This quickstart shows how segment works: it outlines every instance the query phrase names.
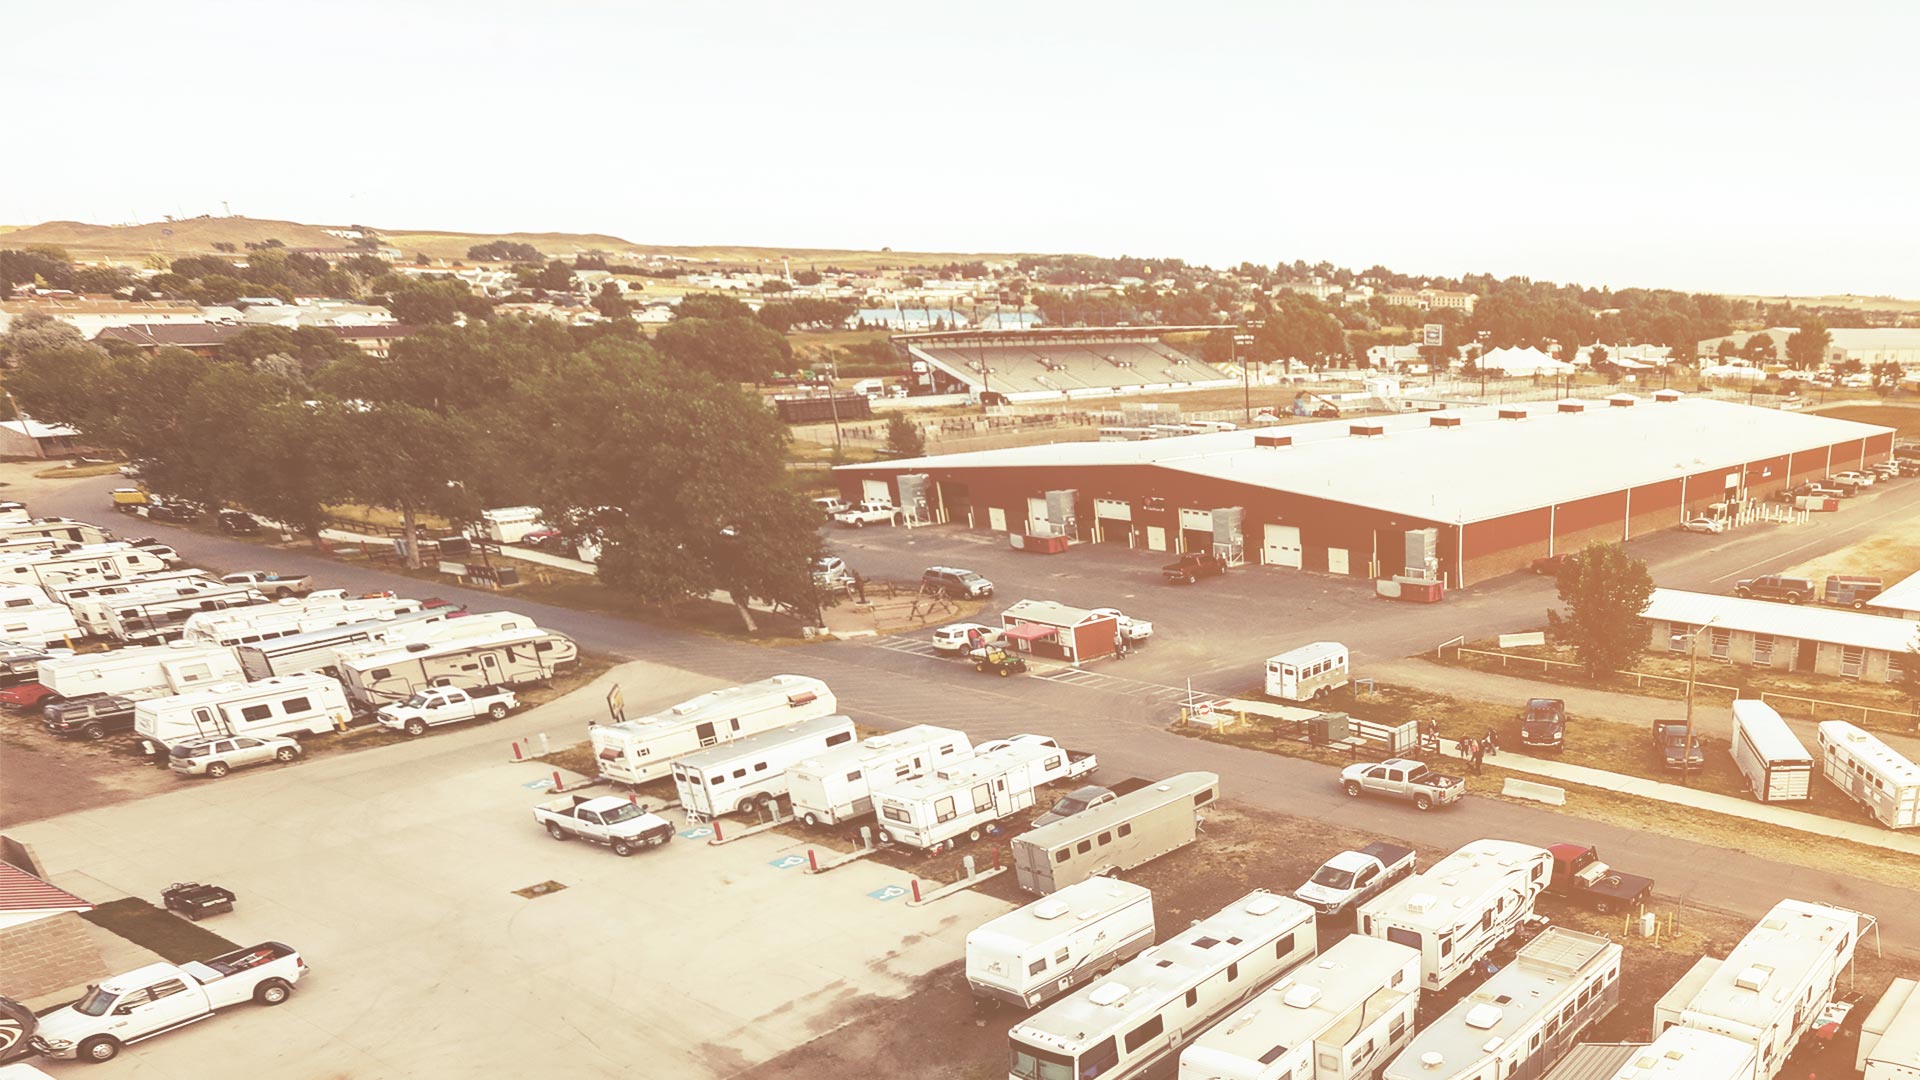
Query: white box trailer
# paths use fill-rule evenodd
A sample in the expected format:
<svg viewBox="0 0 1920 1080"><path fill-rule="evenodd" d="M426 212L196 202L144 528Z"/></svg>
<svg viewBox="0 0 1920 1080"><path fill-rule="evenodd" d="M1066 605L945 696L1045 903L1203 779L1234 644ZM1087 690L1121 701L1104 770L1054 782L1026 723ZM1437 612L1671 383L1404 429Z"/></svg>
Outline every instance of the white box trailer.
<svg viewBox="0 0 1920 1080"><path fill-rule="evenodd" d="M148 753L204 737L319 734L344 729L352 717L337 679L321 675L305 674L246 683L217 684L186 694L147 700L136 704L134 729Z"/></svg>
<svg viewBox="0 0 1920 1080"><path fill-rule="evenodd" d="M1108 802L1016 836L1010 846L1018 885L1026 891L1045 895L1085 879L1131 869L1193 842L1197 838L1201 811L1219 796L1219 776L1209 772L1188 772L1131 791Z"/></svg>
<svg viewBox="0 0 1920 1080"><path fill-rule="evenodd" d="M1345 645L1335 642L1317 642L1268 658L1265 667L1265 694L1278 700L1302 702L1316 700L1351 682L1350 653Z"/></svg>
<svg viewBox="0 0 1920 1080"><path fill-rule="evenodd" d="M70 519L49 517L29 520L0 522L0 541L41 538L81 545L108 543L114 540L112 531L91 523Z"/></svg>
<svg viewBox="0 0 1920 1080"><path fill-rule="evenodd" d="M1425 870L1396 884L1358 908L1359 932L1416 948L1422 955L1422 985L1428 992L1444 989L1502 941L1511 936L1532 913L1552 874L1553 858L1548 850L1511 841L1488 839L1473 842L1452 853Z"/></svg>
<svg viewBox="0 0 1920 1080"><path fill-rule="evenodd" d="M1356 934L1339 941L1312 962L1302 964L1196 1040L1180 1056L1179 1080L1368 1080L1405 1045L1414 1031L1420 996L1420 956L1414 949Z"/></svg>
<svg viewBox="0 0 1920 1080"><path fill-rule="evenodd" d="M533 627L450 639L409 640L388 635L387 645L399 644L399 650L370 650L364 645L348 646L337 663L338 672L356 705L365 709L408 699L416 690L447 685L471 691L487 687L510 687L545 682L578 659L578 648L570 638L552 631ZM468 622L468 618L450 618L426 627L430 631Z"/></svg>
<svg viewBox="0 0 1920 1080"><path fill-rule="evenodd" d="M1111 973L1057 1001L1009 1031L1009 1077L1013 1080L1076 1080L1087 1076L1108 1080L1135 1080L1172 1062L1185 1046L1276 978L1315 955L1318 947L1313 909L1292 899L1258 890L1159 945L1148 948Z"/></svg>
<svg viewBox="0 0 1920 1080"><path fill-rule="evenodd" d="M367 619L239 646L235 650L247 678L255 679L317 671L339 676L342 653L380 644L399 645L415 640L415 635L428 626L448 620L450 609L438 608L394 617Z"/></svg>
<svg viewBox="0 0 1920 1080"><path fill-rule="evenodd" d="M137 701L191 692L205 686L244 680L240 664L229 647L174 643L47 659L39 664L39 682L63 699L111 695Z"/></svg>
<svg viewBox="0 0 1920 1080"><path fill-rule="evenodd" d="M1723 1036L1753 1047L1759 1060L1752 1080L1773 1080L1833 994L1839 978L1850 964L1858 939L1872 920L1856 912L1819 903L1788 900L1780 902L1717 964L1698 963L1681 985L1655 1003L1655 1032L1682 1026Z"/></svg>
<svg viewBox="0 0 1920 1080"><path fill-rule="evenodd" d="M1020 1008L1033 1008L1072 990L1152 945L1156 935L1151 893L1146 887L1117 879L1098 878L1080 882L985 923L967 934L965 944L965 976L975 997L1005 1002Z"/></svg>
<svg viewBox="0 0 1920 1080"><path fill-rule="evenodd" d="M425 609L419 600L393 597L349 598L336 589L301 597L282 598L265 605L198 614L189 618L183 627L182 640L203 644L242 645L363 621L408 615Z"/></svg>
<svg viewBox="0 0 1920 1080"><path fill-rule="evenodd" d="M672 771L678 800L690 819L708 820L730 811L744 813L770 806L787 793L786 770L798 761L838 748L856 745L854 721L843 714L809 720L696 752L673 762Z"/></svg>
<svg viewBox="0 0 1920 1080"><path fill-rule="evenodd" d="M110 542L62 550L22 554L0 561L0 583L30 582L44 584L75 581L109 581L129 578L139 574L160 572L168 569L167 563L157 555L124 543Z"/></svg>
<svg viewBox="0 0 1920 1080"><path fill-rule="evenodd" d="M788 769L788 793L793 814L809 827L834 824L873 814L872 786L915 778L972 753L972 743L964 732L931 725L919 725L875 736L796 763Z"/></svg>
<svg viewBox="0 0 1920 1080"><path fill-rule="evenodd" d="M1826 779L1869 811L1882 824L1895 829L1920 827L1920 767L1873 735L1846 721L1824 721L1818 726L1817 737L1822 756L1822 772Z"/></svg>
<svg viewBox="0 0 1920 1080"><path fill-rule="evenodd" d="M601 778L633 786L668 775L674 760L702 749L837 712L837 700L823 680L785 673L745 685L707 692L654 714L607 725L593 725L590 736Z"/></svg>
<svg viewBox="0 0 1920 1080"><path fill-rule="evenodd" d="M68 644L83 633L69 608L50 599L38 584L0 585L0 639L34 645Z"/></svg>
<svg viewBox="0 0 1920 1080"><path fill-rule="evenodd" d="M541 508L529 506L520 506L482 510L482 526L486 538L497 543L508 544L517 543L528 534L547 527L541 522Z"/></svg>
<svg viewBox="0 0 1920 1080"><path fill-rule="evenodd" d="M984 749L919 778L882 785L871 792L880 827L879 840L927 850L962 835L977 841L994 822L1034 806L1038 787L1090 771L1091 755L1070 753L1051 739L1018 735L1006 745Z"/></svg>
<svg viewBox="0 0 1920 1080"><path fill-rule="evenodd" d="M1762 701L1751 699L1737 699L1732 704L1732 734L1730 753L1756 799L1763 802L1806 800L1811 794L1813 757L1775 710Z"/></svg>
<svg viewBox="0 0 1920 1080"><path fill-rule="evenodd" d="M1920 1080L1920 993L1914 980L1899 977L1893 981L1861 1025L1859 1045L1854 1068L1864 1073L1863 1080Z"/></svg>
<svg viewBox="0 0 1920 1080"><path fill-rule="evenodd" d="M231 610L268 603L266 597L250 585L222 583L204 588L177 586L148 591L141 590L82 603L81 607L89 611L88 620L98 627L97 633L125 643L153 642L176 638L182 633L187 620L198 614Z"/></svg>

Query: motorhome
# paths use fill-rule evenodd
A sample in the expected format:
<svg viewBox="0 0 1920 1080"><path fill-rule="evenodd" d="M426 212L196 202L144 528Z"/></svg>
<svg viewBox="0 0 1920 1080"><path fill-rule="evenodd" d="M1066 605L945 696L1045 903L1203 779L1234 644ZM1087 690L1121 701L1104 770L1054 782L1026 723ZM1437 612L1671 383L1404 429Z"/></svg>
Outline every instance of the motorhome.
<svg viewBox="0 0 1920 1080"><path fill-rule="evenodd" d="M338 676L343 651L357 655L371 645L405 646L427 627L449 620L450 609L438 608L390 617L364 619L234 647L248 679L256 679L320 670Z"/></svg>
<svg viewBox="0 0 1920 1080"><path fill-rule="evenodd" d="M1091 759L1069 753L1050 740L1018 742L978 752L918 778L886 784L872 789L873 800L879 821L881 842L926 849L962 836L977 841L991 824L1035 805L1037 787L1072 776L1080 763Z"/></svg>
<svg viewBox="0 0 1920 1080"><path fill-rule="evenodd" d="M1873 921L1860 913L1824 904L1788 899L1779 903L1720 961L1704 957L1653 1007L1656 1033L1680 1026L1724 1036L1753 1047L1759 1060L1752 1080L1771 1080L1778 1076L1787 1058L1833 995L1840 976L1850 965L1858 939Z"/></svg>
<svg viewBox="0 0 1920 1080"><path fill-rule="evenodd" d="M1732 734L1730 750L1734 761L1756 799L1763 802L1807 800L1811 794L1813 757L1771 705L1755 699L1737 699L1732 704Z"/></svg>
<svg viewBox="0 0 1920 1080"><path fill-rule="evenodd" d="M1195 841L1202 811L1219 796L1219 776L1209 772L1188 772L1119 796L1114 800L1021 834L1012 840L1011 853L1018 885L1029 892L1045 895L1085 879L1131 869Z"/></svg>
<svg viewBox="0 0 1920 1080"><path fill-rule="evenodd" d="M72 607L87 600L106 596L123 594L140 588L196 582L219 584L215 578L206 571L198 568L188 568L134 576L123 580L108 581L52 582L41 583L41 587L53 601Z"/></svg>
<svg viewBox="0 0 1920 1080"><path fill-rule="evenodd" d="M1882 824L1895 829L1920 827L1920 767L1873 735L1846 721L1824 721L1818 726L1817 737L1822 757L1822 772L1826 779L1868 810Z"/></svg>
<svg viewBox="0 0 1920 1080"><path fill-rule="evenodd" d="M186 694L147 700L136 705L134 729L148 754L191 740L228 735L247 736L319 734L344 728L352 717L338 681L323 675L305 674L244 683L215 684Z"/></svg>
<svg viewBox="0 0 1920 1080"><path fill-rule="evenodd" d="M1151 892L1143 886L1108 877L1083 881L987 922L966 935L964 973L974 996L1004 1002L1020 1008L1034 1008L1072 990L1152 945L1156 937Z"/></svg>
<svg viewBox="0 0 1920 1080"><path fill-rule="evenodd" d="M579 659L577 645L564 635L534 627L468 636L444 637L445 629L467 629L470 617L449 618L426 627L426 633L420 640L406 640L393 650L355 646L342 653L336 668L357 708L372 708L406 699L419 689L438 686L453 686L468 690L546 682Z"/></svg>
<svg viewBox="0 0 1920 1080"><path fill-rule="evenodd" d="M61 518L42 518L25 521L0 522L0 541L41 538L67 543L84 545L108 543L114 539L111 531L91 523Z"/></svg>
<svg viewBox="0 0 1920 1080"><path fill-rule="evenodd" d="M972 753L972 743L964 732L931 725L919 725L876 736L798 762L787 770L788 791L793 815L809 827L836 824L873 814L872 786L914 778Z"/></svg>
<svg viewBox="0 0 1920 1080"><path fill-rule="evenodd" d="M361 621L406 615L425 609L419 600L390 597L348 598L336 589L304 596L283 598L266 605L194 615L183 625L182 641L233 646L255 643Z"/></svg>
<svg viewBox="0 0 1920 1080"><path fill-rule="evenodd" d="M156 554L117 541L54 551L24 553L0 561L0 583L17 583L24 582L46 584L71 581L104 581L121 580L145 573L156 573L169 569L166 561Z"/></svg>
<svg viewBox="0 0 1920 1080"><path fill-rule="evenodd" d="M1755 1080L1759 1061L1755 1049L1744 1043L1705 1031L1676 1027L1659 1034L1650 1044L1636 1050L1619 1070L1611 1075L1612 1080Z"/></svg>
<svg viewBox="0 0 1920 1080"><path fill-rule="evenodd" d="M242 669L231 648L177 643L78 655L41 661L37 681L63 699L110 695L140 700L186 693L207 685L243 680Z"/></svg>
<svg viewBox="0 0 1920 1080"><path fill-rule="evenodd" d="M99 636L108 636L125 643L155 642L180 636L187 620L198 614L225 611L268 603L265 596L250 586L219 584L203 587L192 584L138 590L83 602L75 608L76 618Z"/></svg>
<svg viewBox="0 0 1920 1080"><path fill-rule="evenodd" d="M1860 1026L1860 1037L1854 1068L1863 1074L1862 1080L1920 1080L1920 985L1911 979L1895 978Z"/></svg>
<svg viewBox="0 0 1920 1080"><path fill-rule="evenodd" d="M841 714L814 719L730 742L685 756L671 765L678 801L691 819L711 819L729 811L746 812L771 805L787 792L786 771L792 764L837 748L857 745L853 720Z"/></svg>
<svg viewBox="0 0 1920 1080"><path fill-rule="evenodd" d="M1072 1080L1085 1077L1130 1080L1173 1060L1191 1041L1279 976L1315 955L1317 944L1314 913L1306 904L1258 889L1162 943L1145 950L1119 968L1050 1005L1009 1031L1009 1080Z"/></svg>
<svg viewBox="0 0 1920 1080"><path fill-rule="evenodd" d="M1278 700L1301 702L1315 700L1351 682L1350 655L1346 646L1335 642L1317 642L1268 658L1265 668L1265 694Z"/></svg>
<svg viewBox="0 0 1920 1080"><path fill-rule="evenodd" d="M70 609L51 600L38 584L0 585L0 639L31 645L68 644L82 633Z"/></svg>
<svg viewBox="0 0 1920 1080"><path fill-rule="evenodd" d="M1470 843L1423 871L1400 882L1358 908L1359 932L1406 945L1422 952L1422 987L1429 992L1443 990L1501 942L1510 937L1533 912L1536 900L1551 878L1553 859L1546 849L1509 841L1487 839Z"/></svg>
<svg viewBox="0 0 1920 1080"><path fill-rule="evenodd" d="M1607 1017L1618 1003L1622 948L1609 939L1552 926L1523 946L1515 958L1445 1013L1420 1030L1386 1068L1381 1080L1479 1080L1482 1076L1534 1080L1553 1067L1590 1027Z"/></svg>
<svg viewBox="0 0 1920 1080"><path fill-rule="evenodd" d="M672 761L708 747L836 713L838 700L822 680L788 673L744 685L708 692L651 715L591 728L590 737L601 778L633 786L670 774ZM355 687L351 665L347 673L349 688Z"/></svg>
<svg viewBox="0 0 1920 1080"><path fill-rule="evenodd" d="M1204 1034L1180 1055L1179 1080L1368 1080L1407 1043L1415 1028L1420 996L1420 956L1415 950L1379 939L1356 935L1343 939L1310 962L1302 964Z"/></svg>

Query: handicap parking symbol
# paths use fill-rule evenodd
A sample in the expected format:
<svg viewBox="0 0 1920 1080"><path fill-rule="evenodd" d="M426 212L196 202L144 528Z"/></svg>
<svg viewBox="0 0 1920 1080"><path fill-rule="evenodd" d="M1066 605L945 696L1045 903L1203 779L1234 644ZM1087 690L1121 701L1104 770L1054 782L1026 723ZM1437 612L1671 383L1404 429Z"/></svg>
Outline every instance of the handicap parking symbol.
<svg viewBox="0 0 1920 1080"><path fill-rule="evenodd" d="M553 783L551 779L540 779L522 784L523 788L531 790L547 790L551 788Z"/></svg>
<svg viewBox="0 0 1920 1080"><path fill-rule="evenodd" d="M798 855L787 855L768 863L773 867L779 869L790 869L805 864L807 860L803 857Z"/></svg>
<svg viewBox="0 0 1920 1080"><path fill-rule="evenodd" d="M907 889L897 886L889 885L868 893L869 897L878 901L889 901L906 894Z"/></svg>
<svg viewBox="0 0 1920 1080"><path fill-rule="evenodd" d="M710 827L702 826L695 826L686 829L680 830L678 834L682 839L700 839L712 836L713 831Z"/></svg>

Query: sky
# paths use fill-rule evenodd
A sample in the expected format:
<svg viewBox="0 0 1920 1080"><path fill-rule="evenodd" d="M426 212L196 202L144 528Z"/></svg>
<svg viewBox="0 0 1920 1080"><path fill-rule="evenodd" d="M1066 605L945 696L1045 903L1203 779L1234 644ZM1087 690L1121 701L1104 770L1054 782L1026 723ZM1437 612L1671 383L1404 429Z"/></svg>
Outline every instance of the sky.
<svg viewBox="0 0 1920 1080"><path fill-rule="evenodd" d="M608 232L640 243L1134 254L1218 265L1328 260L1344 266L1755 294L1920 294L1920 3L1853 3L1149 3L823 4L334 0L324 4L103 2L11 5L0 22L0 100L8 100L0 223L66 219L111 223L208 212L398 229Z"/></svg>

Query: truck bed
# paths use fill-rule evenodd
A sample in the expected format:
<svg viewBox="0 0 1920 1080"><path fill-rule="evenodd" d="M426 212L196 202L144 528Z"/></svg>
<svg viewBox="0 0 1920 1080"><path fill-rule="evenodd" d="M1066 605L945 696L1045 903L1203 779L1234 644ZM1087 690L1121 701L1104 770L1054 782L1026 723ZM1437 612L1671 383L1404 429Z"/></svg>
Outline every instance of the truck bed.
<svg viewBox="0 0 1920 1080"><path fill-rule="evenodd" d="M1360 853L1374 857L1390 871L1404 860L1408 860L1415 855L1415 849L1385 842L1376 842L1359 849Z"/></svg>

